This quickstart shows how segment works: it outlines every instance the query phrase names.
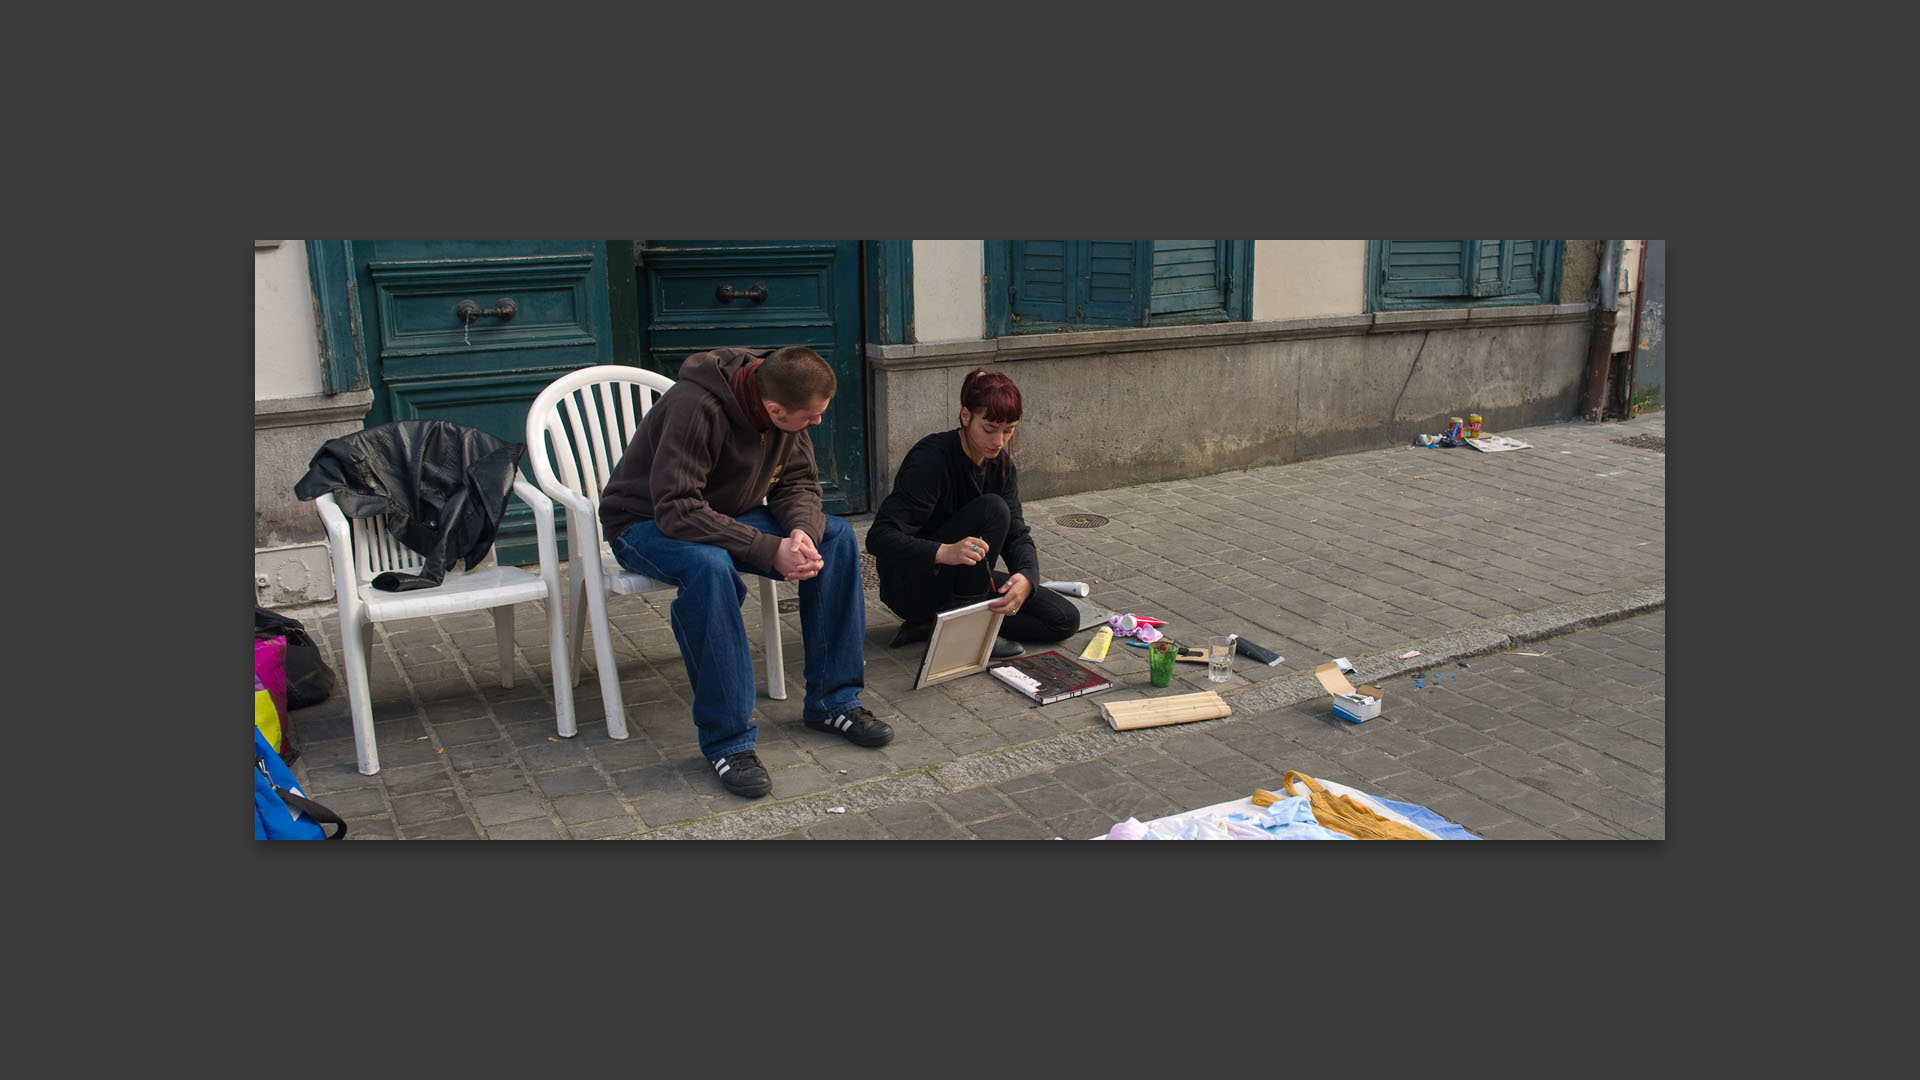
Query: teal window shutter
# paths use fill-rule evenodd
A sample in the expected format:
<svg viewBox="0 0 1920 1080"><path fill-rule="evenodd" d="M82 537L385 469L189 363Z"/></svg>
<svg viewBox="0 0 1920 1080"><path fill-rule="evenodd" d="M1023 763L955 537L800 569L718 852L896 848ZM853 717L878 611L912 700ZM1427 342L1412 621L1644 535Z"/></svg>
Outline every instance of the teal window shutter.
<svg viewBox="0 0 1920 1080"><path fill-rule="evenodd" d="M1536 240L1512 240L1503 242L1509 247L1511 254L1509 265L1510 278L1515 292L1539 292L1542 286L1542 277L1540 263L1540 252L1543 242Z"/></svg>
<svg viewBox="0 0 1920 1080"><path fill-rule="evenodd" d="M1086 285L1082 303L1075 309L1073 321L1082 325L1111 326L1144 326L1149 292L1147 275L1152 259L1153 241L1080 241L1084 272L1076 276Z"/></svg>
<svg viewBox="0 0 1920 1080"><path fill-rule="evenodd" d="M1457 240L1430 241L1384 240L1383 273L1379 292L1385 297L1458 297L1468 295L1466 268L1469 262L1470 242Z"/></svg>
<svg viewBox="0 0 1920 1080"><path fill-rule="evenodd" d="M1023 322L1066 323L1071 309L1070 267L1073 245L1085 242L1057 240L1010 241L1011 286L1009 307L1015 320Z"/></svg>
<svg viewBox="0 0 1920 1080"><path fill-rule="evenodd" d="M1028 329L1053 327L1143 326L1148 289L1142 273L1151 260L1151 241L1030 240L1009 242L1010 285L1008 306L1014 321Z"/></svg>
<svg viewBox="0 0 1920 1080"><path fill-rule="evenodd" d="M1480 240L1473 242L1471 261L1475 269L1471 294L1476 297L1504 295L1507 291L1507 254L1502 240Z"/></svg>
<svg viewBox="0 0 1920 1080"><path fill-rule="evenodd" d="M1158 325L1251 319L1252 241L1241 240L1154 240L1150 324Z"/></svg>
<svg viewBox="0 0 1920 1080"><path fill-rule="evenodd" d="M1373 310L1387 310L1468 306L1481 303L1520 304L1549 302L1557 290L1561 240L1467 240L1433 241L1382 240L1370 242L1368 258Z"/></svg>
<svg viewBox="0 0 1920 1080"><path fill-rule="evenodd" d="M988 295L987 318L989 334L1054 332L1105 327L1127 327L1249 319L1251 315L1252 241L1031 240L987 242Z"/></svg>
<svg viewBox="0 0 1920 1080"><path fill-rule="evenodd" d="M1179 315L1205 311L1226 311L1226 242L1207 240L1155 240L1153 248L1153 272L1151 311L1155 317Z"/></svg>
<svg viewBox="0 0 1920 1080"><path fill-rule="evenodd" d="M1482 240L1478 244L1477 261L1478 271L1473 292L1474 297L1491 297L1538 292L1539 284L1535 255L1538 242L1529 240Z"/></svg>

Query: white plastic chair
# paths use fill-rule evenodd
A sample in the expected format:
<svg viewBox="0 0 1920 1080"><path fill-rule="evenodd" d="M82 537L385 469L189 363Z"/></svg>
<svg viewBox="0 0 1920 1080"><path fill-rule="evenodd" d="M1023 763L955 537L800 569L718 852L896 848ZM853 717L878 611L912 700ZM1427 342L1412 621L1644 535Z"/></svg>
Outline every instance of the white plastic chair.
<svg viewBox="0 0 1920 1080"><path fill-rule="evenodd" d="M664 375L631 366L603 365L575 370L552 383L536 398L528 413L526 443L534 478L542 490L566 508L573 677L579 679L584 623L590 617L597 667L610 738L623 739L628 736L606 607L609 595L632 595L675 587L619 566L602 531L597 504L612 470L639 429L641 418L674 383ZM775 581L760 577L767 693L774 700L786 699Z"/></svg>
<svg viewBox="0 0 1920 1080"><path fill-rule="evenodd" d="M545 600L558 732L565 737L576 733L558 576L558 562L552 502L521 473L515 476L511 491L534 512L540 563L537 574L512 565L461 570L464 560L455 560L436 587L400 592L377 591L369 583L382 571L409 571L424 564L425 558L392 538L382 517L348 519L330 492L315 500L328 536L335 576L343 656L359 771L370 776L380 770L372 718L368 676L374 624L485 609L493 615L501 665L501 686L513 687L513 616L516 603Z"/></svg>

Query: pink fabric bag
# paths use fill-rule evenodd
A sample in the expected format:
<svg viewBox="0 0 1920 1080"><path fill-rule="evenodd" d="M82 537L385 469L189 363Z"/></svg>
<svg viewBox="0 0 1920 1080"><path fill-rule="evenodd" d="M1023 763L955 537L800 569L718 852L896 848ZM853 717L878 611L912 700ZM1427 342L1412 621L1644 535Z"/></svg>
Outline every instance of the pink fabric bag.
<svg viewBox="0 0 1920 1080"><path fill-rule="evenodd" d="M299 755L291 743L286 690L285 655L286 641L282 635L255 640L256 725L283 760L289 762ZM258 699L263 695L268 699L265 703Z"/></svg>

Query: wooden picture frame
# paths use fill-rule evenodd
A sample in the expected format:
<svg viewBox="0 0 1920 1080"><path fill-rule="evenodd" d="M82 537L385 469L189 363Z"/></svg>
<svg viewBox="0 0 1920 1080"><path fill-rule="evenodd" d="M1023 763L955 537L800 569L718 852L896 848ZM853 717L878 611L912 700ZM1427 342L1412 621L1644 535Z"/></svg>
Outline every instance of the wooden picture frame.
<svg viewBox="0 0 1920 1080"><path fill-rule="evenodd" d="M913 690L985 670L991 659L991 652L1004 616L987 609L999 597L993 598L937 614Z"/></svg>

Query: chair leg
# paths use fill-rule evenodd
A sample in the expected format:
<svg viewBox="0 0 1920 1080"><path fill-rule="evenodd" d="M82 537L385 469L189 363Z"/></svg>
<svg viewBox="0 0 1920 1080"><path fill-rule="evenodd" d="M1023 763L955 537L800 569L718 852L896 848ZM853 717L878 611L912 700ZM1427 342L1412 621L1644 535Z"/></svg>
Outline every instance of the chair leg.
<svg viewBox="0 0 1920 1080"><path fill-rule="evenodd" d="M371 713L369 676L370 664L370 629L344 613L339 623L342 642L342 660L345 672L356 751L358 770L365 775L375 775L380 769Z"/></svg>
<svg viewBox="0 0 1920 1080"><path fill-rule="evenodd" d="M767 690L769 698L775 700L785 700L787 696L784 683L784 665L777 605L776 586L772 580L763 578L761 584Z"/></svg>
<svg viewBox="0 0 1920 1080"><path fill-rule="evenodd" d="M556 581L549 580L549 599L545 602L547 627L549 640L550 672L555 701L557 732L560 737L573 737L577 732L572 690L574 678L568 667L569 642L564 633L565 624Z"/></svg>
<svg viewBox="0 0 1920 1080"><path fill-rule="evenodd" d="M572 675L574 686L578 685L583 668L582 660L584 643L586 610L585 602L586 582L584 574L579 572L579 563L573 566L575 572L570 574L569 587L569 609L572 615L571 633L567 640L571 643Z"/></svg>
<svg viewBox="0 0 1920 1080"><path fill-rule="evenodd" d="M590 619L595 646L595 658L604 706L609 737L616 740L628 738L628 731L606 609L607 597L603 591L588 589L587 603L592 607Z"/></svg>
<svg viewBox="0 0 1920 1080"><path fill-rule="evenodd" d="M513 686L513 647L514 609L512 604L492 608L501 665L501 685L510 690Z"/></svg>

